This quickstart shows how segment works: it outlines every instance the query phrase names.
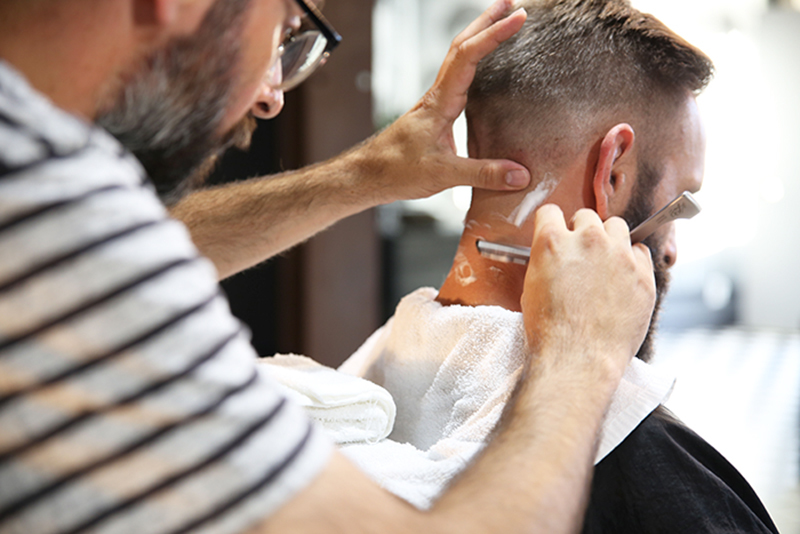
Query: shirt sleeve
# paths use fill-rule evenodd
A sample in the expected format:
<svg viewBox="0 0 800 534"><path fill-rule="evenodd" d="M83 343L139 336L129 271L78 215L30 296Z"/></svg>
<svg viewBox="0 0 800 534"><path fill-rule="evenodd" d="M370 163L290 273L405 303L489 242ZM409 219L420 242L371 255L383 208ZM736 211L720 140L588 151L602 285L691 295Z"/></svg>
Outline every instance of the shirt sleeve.
<svg viewBox="0 0 800 534"><path fill-rule="evenodd" d="M71 154L24 167L24 172L7 172L0 180L0 481L0 533L146 532L151 533L197 532L219 534L240 532L272 513L313 480L328 461L333 447L298 408L281 395L270 379L256 372L255 359L245 328L233 318L217 283L213 264L198 255L183 225L168 218L141 174L119 171L128 155L110 155L106 146L88 144Z"/></svg>

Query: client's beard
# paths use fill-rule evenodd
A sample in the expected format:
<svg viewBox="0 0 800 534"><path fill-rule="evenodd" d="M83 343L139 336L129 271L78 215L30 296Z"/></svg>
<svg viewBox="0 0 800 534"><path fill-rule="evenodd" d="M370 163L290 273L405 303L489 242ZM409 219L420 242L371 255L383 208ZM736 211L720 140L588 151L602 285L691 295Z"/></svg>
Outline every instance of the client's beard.
<svg viewBox="0 0 800 534"><path fill-rule="evenodd" d="M654 351L654 345L657 329L658 318L663 298L668 290L670 275L664 260L660 253L663 241L652 235L641 242L650 249L653 262L656 287L656 302L646 336L638 352L636 357L646 362L652 358ZM622 217L632 229L652 215L654 211L653 193L659 180L656 171L646 164L642 164L638 170L639 178L627 208Z"/></svg>
<svg viewBox="0 0 800 534"><path fill-rule="evenodd" d="M239 37L250 0L216 0L195 35L175 39L145 60L144 64L126 80L120 93L108 109L101 111L96 122L113 135L139 159L151 178L162 201L168 205L175 204L185 195L201 185L213 170L219 156L231 146L247 149L256 123L252 117L245 118L230 131L224 134L219 133L236 79L240 53Z"/></svg>

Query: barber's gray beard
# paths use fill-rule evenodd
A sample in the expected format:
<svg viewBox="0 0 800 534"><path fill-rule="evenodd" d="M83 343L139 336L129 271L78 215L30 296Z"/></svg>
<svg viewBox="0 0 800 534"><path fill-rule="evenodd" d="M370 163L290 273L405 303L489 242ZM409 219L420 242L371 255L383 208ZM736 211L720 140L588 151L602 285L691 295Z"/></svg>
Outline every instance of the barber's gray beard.
<svg viewBox="0 0 800 534"><path fill-rule="evenodd" d="M231 131L224 135L218 133L225 115L235 81L240 52L238 41L245 12L250 0L218 0L211 9L195 35L173 40L163 49L152 55L124 86L116 102L99 116L97 123L111 133L140 160L151 178L162 201L169 205L176 203L185 195L202 184L213 169L218 157L230 146L248 147L255 122L251 119L242 121Z"/></svg>
<svg viewBox="0 0 800 534"><path fill-rule="evenodd" d="M198 165L186 177L182 179L177 189L166 199L162 197L162 201L168 205L173 205L186 195L202 187L213 172L222 156L229 148L234 147L244 151L249 149L253 134L257 126L257 120L249 115L244 118L223 138L218 141L216 148L212 149Z"/></svg>

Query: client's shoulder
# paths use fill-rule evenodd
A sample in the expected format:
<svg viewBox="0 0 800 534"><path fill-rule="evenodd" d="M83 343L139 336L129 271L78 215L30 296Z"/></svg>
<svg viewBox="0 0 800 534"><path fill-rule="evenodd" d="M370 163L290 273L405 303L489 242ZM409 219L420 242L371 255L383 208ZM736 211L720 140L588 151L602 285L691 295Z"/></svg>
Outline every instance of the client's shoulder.
<svg viewBox="0 0 800 534"><path fill-rule="evenodd" d="M662 406L649 416L613 451L596 468L584 532L635 532L646 533L671 532L778 532L760 500L745 479L720 453Z"/></svg>

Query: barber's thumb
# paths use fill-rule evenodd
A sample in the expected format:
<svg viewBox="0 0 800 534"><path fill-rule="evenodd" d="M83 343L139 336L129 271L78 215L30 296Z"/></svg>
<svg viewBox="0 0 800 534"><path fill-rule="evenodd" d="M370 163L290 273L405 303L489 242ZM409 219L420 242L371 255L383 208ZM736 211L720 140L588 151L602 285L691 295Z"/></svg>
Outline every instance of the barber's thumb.
<svg viewBox="0 0 800 534"><path fill-rule="evenodd" d="M523 189L529 185L531 179L529 170L521 165L509 160L477 160L467 159L469 166L465 174L470 182L468 185L482 189L502 191L509 191Z"/></svg>

